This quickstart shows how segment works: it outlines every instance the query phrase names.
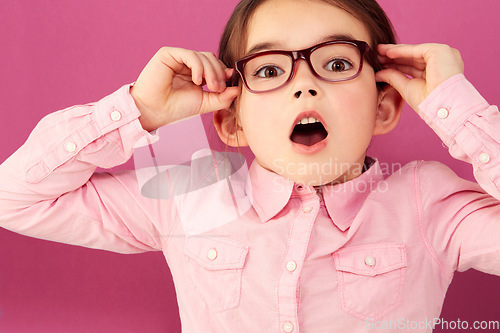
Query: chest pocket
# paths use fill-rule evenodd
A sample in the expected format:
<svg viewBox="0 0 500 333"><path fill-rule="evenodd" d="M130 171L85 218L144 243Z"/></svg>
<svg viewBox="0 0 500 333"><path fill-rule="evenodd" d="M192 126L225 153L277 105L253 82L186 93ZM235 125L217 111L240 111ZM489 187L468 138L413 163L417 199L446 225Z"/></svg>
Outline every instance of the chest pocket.
<svg viewBox="0 0 500 333"><path fill-rule="evenodd" d="M190 262L188 268L195 287L203 300L212 311L219 312L234 308L240 305L241 291L242 271L248 251L248 246L233 240L222 238L203 238L191 237L186 240L184 251Z"/></svg>
<svg viewBox="0 0 500 333"><path fill-rule="evenodd" d="M338 276L340 309L354 316L364 320L371 319L375 320L383 316L401 303L402 290L406 272L406 252L404 244L383 243L349 247L341 250L333 254L334 261Z"/></svg>

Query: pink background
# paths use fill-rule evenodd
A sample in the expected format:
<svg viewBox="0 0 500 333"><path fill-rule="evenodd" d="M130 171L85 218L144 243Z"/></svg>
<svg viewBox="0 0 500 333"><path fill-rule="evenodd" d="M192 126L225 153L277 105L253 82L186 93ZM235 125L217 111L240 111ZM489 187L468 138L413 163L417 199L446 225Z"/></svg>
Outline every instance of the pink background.
<svg viewBox="0 0 500 333"><path fill-rule="evenodd" d="M4 160L22 144L38 121L46 114L69 106L98 100L126 83L133 82L152 55L163 45L175 46L216 52L219 35L237 0L137 0L121 1L99 0L74 1L56 0L1 0L0 5L0 99L1 103L0 142L0 162ZM3 230L0 234L0 332L180 332L180 327L175 295L168 268L160 252L126 256L32 239ZM397 0L380 0L381 4L392 19L402 43L443 42L460 49L465 62L467 77L490 103L498 105L500 67L498 60L500 49L498 41L500 4L499 0ZM469 166L450 157L438 138L410 109L406 108L399 126L392 134L374 140L369 153L388 163L399 162L403 164L414 159L438 160L447 164L463 177L472 179ZM449 292L442 315L446 320L500 320L498 309L500 305L499 279L489 275L470 271L457 274ZM208 129L209 136L215 135L213 129ZM125 167L134 167L130 161Z"/></svg>

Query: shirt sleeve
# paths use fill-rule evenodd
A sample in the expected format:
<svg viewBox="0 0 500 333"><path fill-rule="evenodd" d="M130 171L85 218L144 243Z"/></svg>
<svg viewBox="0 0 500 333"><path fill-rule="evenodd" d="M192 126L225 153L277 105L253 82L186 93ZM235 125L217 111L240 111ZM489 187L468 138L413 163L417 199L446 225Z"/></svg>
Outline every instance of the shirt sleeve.
<svg viewBox="0 0 500 333"><path fill-rule="evenodd" d="M500 276L500 190L500 114L496 106L489 105L463 75L456 75L439 86L420 106L420 115L438 135L449 148L450 154L458 159L472 164L477 184L461 179L447 167L437 162L421 163L418 168L418 185L422 203L421 219L431 251L435 253L442 267L451 273L455 270L463 271L472 268Z"/></svg>
<svg viewBox="0 0 500 333"><path fill-rule="evenodd" d="M497 106L490 105L465 78L463 74L458 74L449 79L436 88L419 107L419 113L426 122L437 134L449 149L450 154L455 158L472 164L475 178L480 186L499 201L500 199L500 114Z"/></svg>
<svg viewBox="0 0 500 333"><path fill-rule="evenodd" d="M134 171L126 171L115 173L95 173L97 167L109 168L125 163L132 155L134 147L150 144L157 140L156 136L143 130L138 118L140 114L129 92L130 85L126 85L111 95L96 103L71 107L48 115L41 120L24 144L0 166L0 226L15 232L43 239L124 253L135 253L153 250L161 250L161 238L168 232L161 222L169 218L163 201L148 199L141 195Z"/></svg>

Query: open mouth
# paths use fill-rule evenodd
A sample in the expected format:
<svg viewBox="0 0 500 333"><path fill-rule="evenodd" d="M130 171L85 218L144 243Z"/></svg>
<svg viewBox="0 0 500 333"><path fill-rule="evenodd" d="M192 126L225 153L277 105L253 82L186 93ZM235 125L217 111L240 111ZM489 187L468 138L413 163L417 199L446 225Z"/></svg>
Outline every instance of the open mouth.
<svg viewBox="0 0 500 333"><path fill-rule="evenodd" d="M322 141L327 137L328 133L323 125L320 120L314 117L303 117L294 127L290 137L291 141L303 145L308 146L312 146L317 143Z"/></svg>

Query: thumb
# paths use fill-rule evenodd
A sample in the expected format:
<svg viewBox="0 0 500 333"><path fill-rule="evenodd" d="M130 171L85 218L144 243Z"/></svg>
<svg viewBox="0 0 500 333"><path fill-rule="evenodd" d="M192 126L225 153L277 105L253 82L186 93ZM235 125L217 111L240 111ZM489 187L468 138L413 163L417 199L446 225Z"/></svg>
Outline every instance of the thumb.
<svg viewBox="0 0 500 333"><path fill-rule="evenodd" d="M202 105L200 109L201 113L206 113L220 110L224 109L228 109L231 105L234 99L239 95L240 89L239 87L227 87L224 91L220 93L211 92L203 91L203 100Z"/></svg>
<svg viewBox="0 0 500 333"><path fill-rule="evenodd" d="M375 78L377 82L385 82L394 87L408 104L418 113L418 107L423 100L425 96L425 88L426 80L419 78L414 78L410 79L403 73L395 69L390 68L388 69L383 69L376 73Z"/></svg>
<svg viewBox="0 0 500 333"><path fill-rule="evenodd" d="M409 83L410 79L401 72L395 69L384 69L379 71L375 74L375 78L377 82L385 82L392 86L400 93L402 97L406 99L405 93L406 87Z"/></svg>

